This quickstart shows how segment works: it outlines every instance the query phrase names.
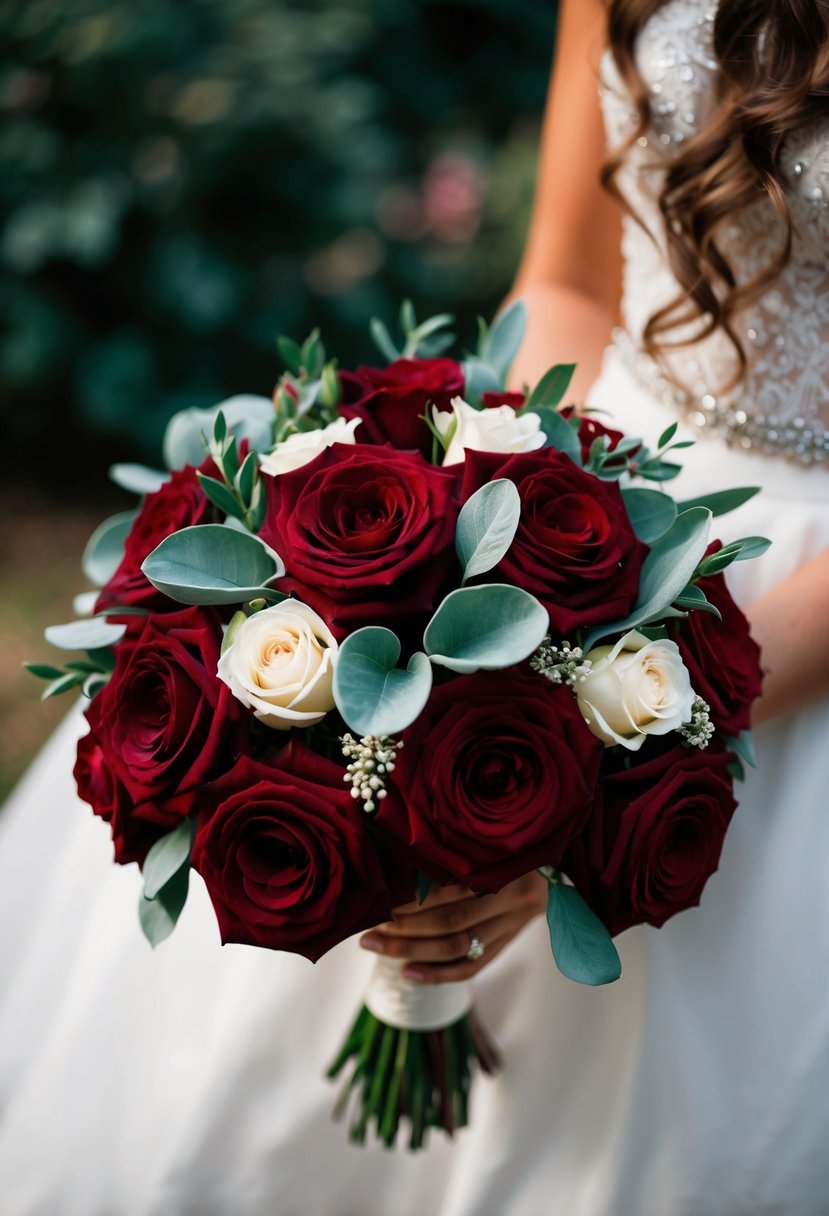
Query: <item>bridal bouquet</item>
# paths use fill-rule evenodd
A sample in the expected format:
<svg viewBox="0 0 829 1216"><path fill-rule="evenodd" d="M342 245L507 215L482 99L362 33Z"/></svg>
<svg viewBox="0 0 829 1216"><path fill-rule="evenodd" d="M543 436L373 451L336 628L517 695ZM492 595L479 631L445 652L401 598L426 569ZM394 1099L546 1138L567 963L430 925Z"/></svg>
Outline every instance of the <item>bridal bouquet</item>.
<svg viewBox="0 0 829 1216"><path fill-rule="evenodd" d="M674 425L652 447L562 406L573 368L559 365L521 394L503 388L525 324L519 303L481 330L476 353L459 363L447 358L446 316L418 323L409 304L401 310L402 350L378 321L373 330L389 366L339 370L314 333L302 346L280 339L286 369L272 397L237 396L211 411L188 410L171 420L164 446L168 471L116 465L113 479L142 496L138 510L108 519L94 534L83 557L86 574L99 590L79 597L80 620L46 630L50 643L86 654L59 667L31 664L50 695L79 686L89 701L75 772L80 794L111 827L116 861L142 866L141 926L154 945L170 934L186 900L191 866L203 877L224 941L297 952L312 960L437 883L455 881L486 894L537 868L549 881L548 921L554 959L565 976L590 985L610 982L621 972L612 936L635 923L657 925L699 901L735 807L732 782L750 756L749 709L760 688L758 652L721 576L728 564L763 552L765 540L710 541L711 517L739 505L757 490L737 489L678 504L663 488L678 472ZM351 1136L362 1142L370 1129L391 1146L405 1117L416 1148L432 1125L450 1130L465 1123L472 1065L493 1068L494 1052L473 1013L468 984L428 986L404 980L396 963L380 959L370 992L331 1072L353 1064L339 1105L355 1105Z"/></svg>

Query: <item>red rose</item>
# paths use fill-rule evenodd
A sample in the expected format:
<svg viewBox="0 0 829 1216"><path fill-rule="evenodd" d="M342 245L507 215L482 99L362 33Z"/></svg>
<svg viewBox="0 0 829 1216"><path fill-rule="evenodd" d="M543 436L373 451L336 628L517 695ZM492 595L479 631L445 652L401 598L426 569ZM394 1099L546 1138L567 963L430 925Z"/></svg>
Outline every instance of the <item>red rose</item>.
<svg viewBox="0 0 829 1216"><path fill-rule="evenodd" d="M645 922L658 927L678 912L698 904L707 879L717 869L725 833L736 806L727 753L678 746L654 758L611 776L603 784L603 796L583 839L574 846L563 867L613 935L630 926Z"/></svg>
<svg viewBox="0 0 829 1216"><path fill-rule="evenodd" d="M581 450L582 460L586 462L589 456L591 447L596 438L607 435L609 442L608 451L613 451L624 436L622 432L607 427L590 414L582 416L578 433L581 444ZM563 417L569 418L574 411L574 407L567 407L561 411Z"/></svg>
<svg viewBox="0 0 829 1216"><path fill-rule="evenodd" d="M497 408L503 405L508 405L518 412L523 407L526 397L524 393L520 391L506 391L502 392L488 391L481 394L481 403L483 408Z"/></svg>
<svg viewBox="0 0 829 1216"><path fill-rule="evenodd" d="M321 615L339 639L359 626L384 623L395 627L433 610L438 592L454 559L453 541L457 514L455 472L429 466L419 453L399 452L389 447L335 444L302 468L268 479L268 511L261 535L282 557L288 571L279 588L297 594Z"/></svg>
<svg viewBox="0 0 829 1216"><path fill-rule="evenodd" d="M493 891L538 866L559 863L571 838L582 829L591 807L603 748L585 726L571 689L555 685L522 667L458 677L436 687L419 719L405 731L393 782L403 795L399 801L385 800L375 819L382 833L399 844L420 868L440 881L458 879L479 892Z"/></svg>
<svg viewBox="0 0 829 1216"><path fill-rule="evenodd" d="M132 815L159 826L161 835L193 810L205 782L222 773L233 760L247 719L243 708L216 674L221 638L220 618L210 610L191 608L147 619L139 638L119 645L114 673L85 713L112 776L123 785L134 805Z"/></svg>
<svg viewBox="0 0 829 1216"><path fill-rule="evenodd" d="M345 399L339 411L346 419L360 418L363 424L359 429L360 442L376 444L391 442L397 449L418 449L428 458L432 450L432 435L422 418L432 404L448 411L452 397L463 395L466 386L461 366L448 358L429 359L398 359L385 368L359 366L355 372L341 372L340 379Z"/></svg>
<svg viewBox="0 0 829 1216"><path fill-rule="evenodd" d="M100 593L96 605L96 612L116 606L142 607L154 612L178 611L181 606L155 589L139 568L148 555L163 539L182 528L213 521L216 512L200 485L195 467L188 466L172 473L169 480L157 491L145 497L125 544L123 559L118 568ZM141 617L123 617L131 633L140 632ZM204 470L215 474L215 467L209 461Z"/></svg>
<svg viewBox="0 0 829 1216"><path fill-rule="evenodd" d="M562 453L550 448L511 455L467 451L462 492L464 501L483 484L500 477L514 481L521 499L521 517L511 547L487 580L511 582L534 595L548 610L553 631L562 636L587 625L625 617L634 606L638 594L641 565L648 550L631 529L619 488L614 482L604 482L581 469Z"/></svg>
<svg viewBox="0 0 829 1216"><path fill-rule="evenodd" d="M299 953L314 961L340 941L389 917L393 904L412 897L411 884L391 894L378 850L367 830L367 817L343 783L343 769L293 741L267 764L244 757L208 790L210 811L202 816L192 850L192 863L204 879L218 919L223 943L237 942Z"/></svg>
<svg viewBox="0 0 829 1216"><path fill-rule="evenodd" d="M124 786L113 774L105 754L92 731L79 740L74 774L80 798L90 804L94 813L111 825L115 861L121 864L143 861L150 847L161 833L158 825L133 813L132 801Z"/></svg>
<svg viewBox="0 0 829 1216"><path fill-rule="evenodd" d="M718 621L712 614L696 611L674 628L673 635L690 675L692 687L709 705L713 722L718 730L735 737L750 726L751 704L761 694L762 674L759 645L751 638L749 622L731 596L722 574L698 580L698 586L721 613L722 620ZM708 547L707 554L717 552L722 546L722 541L716 541Z"/></svg>

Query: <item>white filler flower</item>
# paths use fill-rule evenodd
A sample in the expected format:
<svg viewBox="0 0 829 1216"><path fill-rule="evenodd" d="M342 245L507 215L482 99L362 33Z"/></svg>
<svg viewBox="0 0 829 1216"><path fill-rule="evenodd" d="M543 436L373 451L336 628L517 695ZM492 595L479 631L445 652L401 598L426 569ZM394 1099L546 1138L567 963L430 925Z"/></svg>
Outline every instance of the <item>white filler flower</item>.
<svg viewBox="0 0 829 1216"><path fill-rule="evenodd" d="M477 410L458 396L451 400L451 411L441 411L433 407L434 424L440 435L450 439L443 460L443 466L463 462L465 448L488 452L511 453L532 451L541 448L545 442L538 415L530 412L518 415L513 407L506 405Z"/></svg>
<svg viewBox="0 0 829 1216"><path fill-rule="evenodd" d="M334 705L333 673L338 644L323 620L308 605L296 600L289 599L255 613L234 629L232 643L220 657L217 674L242 704L254 710L256 716L267 726L281 730L316 725Z"/></svg>
<svg viewBox="0 0 829 1216"><path fill-rule="evenodd" d="M695 696L688 673L676 644L669 640L650 640L636 631L630 631L613 646L598 646L585 655L592 666L590 672L576 687L579 708L591 732L607 745L619 744L631 750L639 750L647 735L662 735L679 728L691 719Z"/></svg>
<svg viewBox="0 0 829 1216"><path fill-rule="evenodd" d="M337 418L334 422L323 428L307 432L294 433L278 444L272 452L259 457L261 470L265 473L274 476L300 468L311 461L325 449L335 443L352 444L356 442L354 432L360 424L360 418L347 421L343 418Z"/></svg>

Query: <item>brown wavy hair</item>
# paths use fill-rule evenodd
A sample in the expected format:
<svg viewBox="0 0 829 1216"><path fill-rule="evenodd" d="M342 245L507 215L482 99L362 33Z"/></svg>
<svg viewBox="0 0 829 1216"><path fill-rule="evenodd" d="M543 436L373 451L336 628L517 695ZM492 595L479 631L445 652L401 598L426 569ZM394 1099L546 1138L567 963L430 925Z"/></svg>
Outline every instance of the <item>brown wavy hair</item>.
<svg viewBox="0 0 829 1216"><path fill-rule="evenodd" d="M786 194L789 183L780 161L787 137L829 114L829 0L720 0L714 24L713 45L718 66L713 85L717 106L708 124L681 147L669 164L659 199L671 268L682 289L677 298L650 317L642 340L650 354L688 344L688 339L670 335L678 327L696 322L695 341L722 328L734 346L739 368L726 389L740 382L747 369L746 355L735 329L735 313L773 285L791 256L793 225ZM636 41L647 20L669 0L609 0L608 41L618 69L636 107L639 125L622 147L614 152L602 169L602 183L633 214L614 179L630 148L651 126L649 91L635 60ZM782 223L782 241L773 259L752 279L740 282L720 243L723 223L756 202L764 194Z"/></svg>

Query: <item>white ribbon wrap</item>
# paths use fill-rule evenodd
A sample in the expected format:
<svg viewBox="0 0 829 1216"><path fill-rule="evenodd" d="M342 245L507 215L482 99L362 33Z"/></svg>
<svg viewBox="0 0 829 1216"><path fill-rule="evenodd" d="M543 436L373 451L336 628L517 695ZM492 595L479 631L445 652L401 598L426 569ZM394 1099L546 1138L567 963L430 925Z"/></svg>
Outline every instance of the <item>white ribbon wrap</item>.
<svg viewBox="0 0 829 1216"><path fill-rule="evenodd" d="M364 1002L370 1012L382 1022L396 1028L423 1031L435 1030L449 1026L469 1012L472 1004L472 989L468 982L425 984L403 978L401 974L405 961L377 958Z"/></svg>

